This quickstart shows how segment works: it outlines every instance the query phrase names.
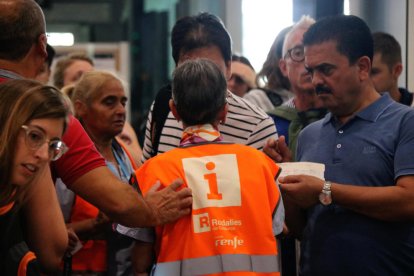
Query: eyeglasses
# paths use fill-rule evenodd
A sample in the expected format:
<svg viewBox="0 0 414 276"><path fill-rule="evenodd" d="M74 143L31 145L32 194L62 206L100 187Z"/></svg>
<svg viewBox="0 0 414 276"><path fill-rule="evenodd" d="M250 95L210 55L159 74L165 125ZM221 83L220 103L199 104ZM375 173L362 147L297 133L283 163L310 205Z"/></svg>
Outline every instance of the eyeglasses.
<svg viewBox="0 0 414 276"><path fill-rule="evenodd" d="M305 57L304 53L304 49L303 45L298 45L288 50L284 57L285 58L289 55L292 60L296 62L300 62L304 61Z"/></svg>
<svg viewBox="0 0 414 276"><path fill-rule="evenodd" d="M27 146L33 150L39 149L44 143L48 143L48 148L49 156L51 161L55 161L59 159L63 154L67 152L69 148L66 145L63 141L57 139L55 140L48 140L43 132L35 127L31 126L22 125L22 128L25 132L25 141Z"/></svg>

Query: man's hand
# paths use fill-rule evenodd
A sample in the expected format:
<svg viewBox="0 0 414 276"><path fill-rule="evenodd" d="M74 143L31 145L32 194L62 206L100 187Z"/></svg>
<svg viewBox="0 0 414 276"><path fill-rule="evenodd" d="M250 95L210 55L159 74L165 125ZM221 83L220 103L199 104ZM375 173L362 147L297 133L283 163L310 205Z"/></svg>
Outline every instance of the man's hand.
<svg viewBox="0 0 414 276"><path fill-rule="evenodd" d="M273 138L269 138L266 142L263 151L265 153L276 162L288 162L292 161L292 154L287 145L285 141L285 138L282 134L277 141Z"/></svg>
<svg viewBox="0 0 414 276"><path fill-rule="evenodd" d="M167 187L161 190L157 191L161 185L158 180L151 188L146 195L144 199L155 217L154 225L160 225L172 222L176 220L185 215L190 214L191 210L192 202L192 198L191 189L187 188L184 188L178 191L175 190L182 186L183 182L181 179L176 179Z"/></svg>
<svg viewBox="0 0 414 276"><path fill-rule="evenodd" d="M312 206L318 203L318 197L322 190L324 182L322 179L313 176L305 175L291 175L287 176L278 178L280 185L280 189L282 193L283 198L288 197L288 199L293 201L296 204L302 208L307 208Z"/></svg>

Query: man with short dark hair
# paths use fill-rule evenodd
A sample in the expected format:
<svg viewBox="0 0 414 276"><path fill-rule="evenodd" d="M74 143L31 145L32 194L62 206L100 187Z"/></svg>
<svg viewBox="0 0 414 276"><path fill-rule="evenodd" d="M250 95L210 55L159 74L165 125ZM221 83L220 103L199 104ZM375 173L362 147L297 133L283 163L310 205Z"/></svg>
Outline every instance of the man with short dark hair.
<svg viewBox="0 0 414 276"><path fill-rule="evenodd" d="M381 93L388 92L393 99L398 102L406 105L411 106L413 102L413 94L406 89L398 86L398 79L402 72L403 68L401 54L401 48L399 43L392 35L381 32L373 33L374 49L373 66L372 64L371 76L376 90Z"/></svg>
<svg viewBox="0 0 414 276"><path fill-rule="evenodd" d="M177 66L188 59L205 58L211 60L217 64L227 79L231 78L231 38L221 20L214 15L207 13L201 13L194 16L187 16L178 20L173 28L171 37L172 55ZM258 149L263 149L266 140L270 137L277 138L276 128L270 117L263 111L247 101L228 92L227 99L229 106L229 111L226 118L226 122L219 125L219 129L226 140L237 143L248 145ZM148 115L145 138L143 149L143 159L146 160L155 155L171 150L179 145L182 134L182 125L176 121L168 106L168 102L171 97L171 86L167 85L159 91Z"/></svg>
<svg viewBox="0 0 414 276"><path fill-rule="evenodd" d="M306 175L291 175L279 179L281 191L297 206L301 207L304 212L294 215L287 210L294 210L286 203L286 222L288 227L306 225L302 233L300 271L301 275L414 275L414 155L414 109L397 103L387 94L381 95L375 90L370 75L373 52L373 42L370 30L364 21L358 17L341 15L322 19L311 26L304 36L303 41L305 49L305 65L312 77L312 82L322 103L330 112L323 119L309 125L303 129L298 139L297 160L321 163L325 165L324 180Z"/></svg>

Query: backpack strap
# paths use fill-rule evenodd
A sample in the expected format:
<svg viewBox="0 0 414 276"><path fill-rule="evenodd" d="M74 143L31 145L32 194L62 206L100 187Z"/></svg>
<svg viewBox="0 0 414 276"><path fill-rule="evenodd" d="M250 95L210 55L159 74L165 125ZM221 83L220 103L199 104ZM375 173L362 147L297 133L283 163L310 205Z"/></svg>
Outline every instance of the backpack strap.
<svg viewBox="0 0 414 276"><path fill-rule="evenodd" d="M268 98L275 107L280 106L283 102L283 100L281 96L276 93L275 93L268 89L263 88L259 88L265 92Z"/></svg>
<svg viewBox="0 0 414 276"><path fill-rule="evenodd" d="M154 103L152 114L152 119L150 128L152 147L152 151L151 156L156 156L158 152L158 148L163 127L170 111L169 104L169 100L171 99L172 93L171 85L169 84L161 89L156 96Z"/></svg>

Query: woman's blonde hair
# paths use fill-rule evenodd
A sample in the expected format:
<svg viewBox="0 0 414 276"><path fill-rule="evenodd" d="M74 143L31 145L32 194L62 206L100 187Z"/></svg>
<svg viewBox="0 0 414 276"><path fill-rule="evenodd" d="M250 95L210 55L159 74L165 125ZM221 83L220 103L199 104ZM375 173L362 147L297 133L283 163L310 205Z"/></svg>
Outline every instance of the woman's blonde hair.
<svg viewBox="0 0 414 276"><path fill-rule="evenodd" d="M93 67L94 66L94 62L93 61L90 57L83 53L79 52L75 52L70 54L59 59L56 63L55 68L54 66L53 81L53 85L60 89L64 86L64 77L66 69L76 61L80 61L79 60L87 62Z"/></svg>
<svg viewBox="0 0 414 276"><path fill-rule="evenodd" d="M76 84L71 92L71 97L72 103L79 101L89 106L100 94L101 89L107 82L115 80L118 81L122 85L123 85L122 81L113 74L105 71L95 70L96 71L85 72ZM76 111L75 109L75 117L76 115Z"/></svg>

